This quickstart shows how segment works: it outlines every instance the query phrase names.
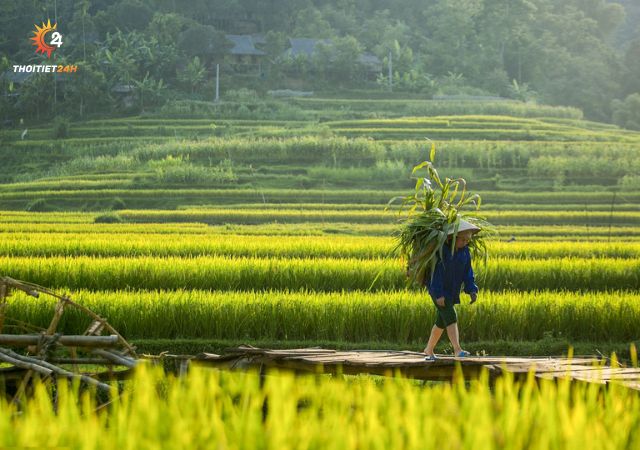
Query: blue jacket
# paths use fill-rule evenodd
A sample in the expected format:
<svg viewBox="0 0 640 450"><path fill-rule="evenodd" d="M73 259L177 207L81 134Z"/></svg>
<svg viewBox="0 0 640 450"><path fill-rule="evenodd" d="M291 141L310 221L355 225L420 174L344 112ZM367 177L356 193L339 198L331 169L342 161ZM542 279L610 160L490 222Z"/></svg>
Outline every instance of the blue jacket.
<svg viewBox="0 0 640 450"><path fill-rule="evenodd" d="M459 250L455 250L452 256L450 247L446 243L443 247L443 259L437 261L435 270L431 279L427 275L426 285L433 300L442 297L454 303L460 303L460 293L462 285L464 284L464 292L468 294L478 292L478 288L475 283L474 274L471 264L471 256L468 245Z"/></svg>

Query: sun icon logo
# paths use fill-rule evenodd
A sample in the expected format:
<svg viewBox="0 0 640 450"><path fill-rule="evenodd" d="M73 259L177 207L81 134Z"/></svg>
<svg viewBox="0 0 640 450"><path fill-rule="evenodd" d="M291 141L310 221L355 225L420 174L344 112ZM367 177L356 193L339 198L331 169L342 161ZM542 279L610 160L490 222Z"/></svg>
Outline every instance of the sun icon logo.
<svg viewBox="0 0 640 450"><path fill-rule="evenodd" d="M57 23L52 26L49 19L48 20L46 25L43 21L41 28L35 23L36 31L33 32L35 36L31 38L33 45L37 47L36 52L37 53L47 54L47 57L50 58L52 52L62 45L62 35L56 31ZM50 43L45 42L45 36L52 31Z"/></svg>

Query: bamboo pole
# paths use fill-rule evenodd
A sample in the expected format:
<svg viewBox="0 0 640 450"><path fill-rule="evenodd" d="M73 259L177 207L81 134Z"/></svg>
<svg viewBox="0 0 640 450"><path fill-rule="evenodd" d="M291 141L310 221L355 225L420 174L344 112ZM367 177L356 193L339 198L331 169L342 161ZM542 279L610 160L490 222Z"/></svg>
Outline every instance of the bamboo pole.
<svg viewBox="0 0 640 450"><path fill-rule="evenodd" d="M0 349L0 359L4 362L8 363L20 368L33 371L45 376L50 376L53 372L52 370L44 367L40 364L16 358L9 354L4 350Z"/></svg>
<svg viewBox="0 0 640 450"><path fill-rule="evenodd" d="M120 355L118 355L111 351L101 349L97 349L92 351L93 354L100 356L116 364L131 368L135 367L137 364L137 362L131 358Z"/></svg>
<svg viewBox="0 0 640 450"><path fill-rule="evenodd" d="M53 358L46 360L53 364L71 364L74 366L74 370L77 370L77 365L109 365L113 363L103 358L94 358L72 357L69 358Z"/></svg>
<svg viewBox="0 0 640 450"><path fill-rule="evenodd" d="M35 284L13 279L9 277L0 277L0 281L8 286L21 290L34 297L39 297L39 293L43 293L63 301L65 305L70 305L84 313L95 320L103 322L105 328L110 334L118 336L120 342L127 350L131 356L136 357L135 348L126 341L123 336L119 333L105 320L89 309L81 305L74 302L69 298L65 296L62 296L47 288ZM47 333L52 335L52 332ZM57 326L57 321L55 325Z"/></svg>
<svg viewBox="0 0 640 450"><path fill-rule="evenodd" d="M66 335L62 335L57 339L53 336L42 334L16 335L8 334L0 334L0 345L23 347L32 345L45 344L55 342L61 345L77 347L113 347L118 345L119 341L117 335L103 336Z"/></svg>
<svg viewBox="0 0 640 450"><path fill-rule="evenodd" d="M53 335L61 318L64 311L66 300L65 298L60 298L55 308L54 316L49 326L46 331L46 335Z"/></svg>
<svg viewBox="0 0 640 450"><path fill-rule="evenodd" d="M4 325L5 315L6 303L7 289L7 285L1 282L0 287L0 333L1 333Z"/></svg>
<svg viewBox="0 0 640 450"><path fill-rule="evenodd" d="M88 376L71 372L44 361L18 354L8 349L0 348L0 359L10 358L16 361L19 364L11 363L21 368L20 364L26 365L31 363L35 367L24 367L39 373L44 374L46 373L41 369L48 369L47 377L53 373L60 376L71 379L78 379L87 384L95 386L110 393L111 387L107 384L103 383L95 379Z"/></svg>
<svg viewBox="0 0 640 450"><path fill-rule="evenodd" d="M78 358L77 351L77 347L70 347L69 349L69 353L72 360L73 360L72 364L73 364L72 370L75 372L79 372L80 371L76 361ZM49 358L49 361L53 363L59 364L62 362L58 361L55 361L51 358Z"/></svg>

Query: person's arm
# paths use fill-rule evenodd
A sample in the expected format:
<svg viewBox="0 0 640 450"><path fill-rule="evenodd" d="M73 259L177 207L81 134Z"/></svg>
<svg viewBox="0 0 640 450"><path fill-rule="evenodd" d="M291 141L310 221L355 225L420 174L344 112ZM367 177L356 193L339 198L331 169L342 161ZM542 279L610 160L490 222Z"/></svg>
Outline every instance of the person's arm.
<svg viewBox="0 0 640 450"><path fill-rule="evenodd" d="M435 269L433 275L428 286L430 294L439 306L444 306L444 263L441 261L437 261Z"/></svg>
<svg viewBox="0 0 640 450"><path fill-rule="evenodd" d="M477 300L478 287L475 283L475 278L471 263L471 257L469 252L468 257L465 269L464 286L464 292L470 295L472 304Z"/></svg>

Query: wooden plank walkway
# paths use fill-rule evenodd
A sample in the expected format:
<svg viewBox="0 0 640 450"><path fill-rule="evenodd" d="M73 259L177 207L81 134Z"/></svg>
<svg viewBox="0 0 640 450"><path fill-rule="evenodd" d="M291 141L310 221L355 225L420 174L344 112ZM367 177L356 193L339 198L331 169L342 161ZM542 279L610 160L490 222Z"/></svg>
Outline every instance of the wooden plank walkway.
<svg viewBox="0 0 640 450"><path fill-rule="evenodd" d="M191 364L228 369L275 368L305 373L338 373L349 374L398 375L421 380L444 381L453 381L457 369L467 379L476 379L485 368L492 379L496 378L507 372L518 378L525 378L530 371L534 371L536 377L547 379L569 378L573 380L605 384L614 382L640 391L640 368L609 367L605 365L605 360L593 357L577 357L571 358L539 357L475 356L463 358L440 355L436 361L425 361L422 353L409 351L363 350L345 351L317 348L289 349L280 350L262 349L249 346L242 346L225 351L224 355L203 353L190 360Z"/></svg>

